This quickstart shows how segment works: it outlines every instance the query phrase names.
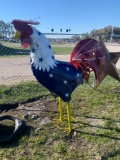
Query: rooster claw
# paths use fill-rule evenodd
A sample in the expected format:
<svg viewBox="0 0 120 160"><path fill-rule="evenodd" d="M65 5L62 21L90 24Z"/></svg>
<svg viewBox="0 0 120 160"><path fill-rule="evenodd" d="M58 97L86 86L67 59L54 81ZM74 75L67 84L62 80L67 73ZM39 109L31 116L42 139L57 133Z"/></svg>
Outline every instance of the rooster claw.
<svg viewBox="0 0 120 160"><path fill-rule="evenodd" d="M58 125L57 126L58 129L63 130L63 133L66 133L67 131L67 135L70 135L74 133L74 130L78 128L83 126L83 124L79 124L79 125L72 127L72 129L68 128L63 128Z"/></svg>
<svg viewBox="0 0 120 160"><path fill-rule="evenodd" d="M67 133L68 136L70 134L72 130L71 130L68 128L63 128L57 125L57 128L64 131L62 132L64 133L68 132Z"/></svg>
<svg viewBox="0 0 120 160"><path fill-rule="evenodd" d="M62 123L62 120L60 119L55 118L52 120L56 122L54 123Z"/></svg>
<svg viewBox="0 0 120 160"><path fill-rule="evenodd" d="M52 120L59 123L63 123L62 122L64 119L67 120L67 118L62 119L58 118L59 119L55 118ZM77 123L78 121L73 117L71 117L71 122L73 122Z"/></svg>

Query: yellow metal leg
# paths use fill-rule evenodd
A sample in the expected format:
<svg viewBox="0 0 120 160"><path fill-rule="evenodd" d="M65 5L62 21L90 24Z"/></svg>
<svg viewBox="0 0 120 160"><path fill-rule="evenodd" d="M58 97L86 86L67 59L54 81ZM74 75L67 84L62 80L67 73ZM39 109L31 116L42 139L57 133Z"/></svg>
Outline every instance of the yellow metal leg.
<svg viewBox="0 0 120 160"><path fill-rule="evenodd" d="M57 125L57 127L65 132L68 132L66 133L70 134L72 130L77 128L83 125L80 124L77 126L72 127L72 121L77 122L71 115L70 102L67 102L66 105L67 111L67 115L68 127L67 128L63 128ZM63 117L62 118L63 120Z"/></svg>
<svg viewBox="0 0 120 160"><path fill-rule="evenodd" d="M70 104L68 101L66 105L67 109L67 115L68 127L67 128L63 128L59 126L57 126L57 127L65 132L68 132L68 134L71 132L72 128L71 121L71 117Z"/></svg>
<svg viewBox="0 0 120 160"><path fill-rule="evenodd" d="M62 104L62 100L59 96L58 98L59 104L60 117L60 122L64 121L63 120L63 115Z"/></svg>
<svg viewBox="0 0 120 160"><path fill-rule="evenodd" d="M72 129L71 120L71 115L70 104L71 103L67 102L67 109L68 121L68 130L70 133Z"/></svg>
<svg viewBox="0 0 120 160"><path fill-rule="evenodd" d="M53 120L60 123L63 121L63 113L62 104L62 100L59 96L58 98L59 108L59 119L55 118Z"/></svg>
<svg viewBox="0 0 120 160"><path fill-rule="evenodd" d="M66 103L67 113L67 118L64 118L65 119L67 119L68 127L66 128L63 127L63 129L61 126L57 125L57 127L65 132L68 132L66 133L70 134L72 130L73 129L80 127L81 125L73 127L72 128L72 124L70 123L75 122L77 122L71 115L70 102L68 102ZM59 106L59 119L54 119L55 121L61 123L63 120L63 109L62 106L63 108L62 104L62 100L59 96L58 98ZM64 123L60 124L63 125L64 125Z"/></svg>

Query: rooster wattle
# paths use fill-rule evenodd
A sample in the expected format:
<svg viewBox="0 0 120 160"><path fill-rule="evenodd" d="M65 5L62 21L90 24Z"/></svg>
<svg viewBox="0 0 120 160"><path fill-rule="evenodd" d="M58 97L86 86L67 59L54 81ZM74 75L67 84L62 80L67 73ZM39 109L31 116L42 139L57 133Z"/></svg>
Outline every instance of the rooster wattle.
<svg viewBox="0 0 120 160"><path fill-rule="evenodd" d="M83 78L87 81L89 80L89 76L91 71L95 72L96 81L96 85L97 87L102 80L103 80L107 73L109 67L110 61L111 63L110 58L107 52L104 47L104 45L95 40L91 39L84 40L79 42L74 49L71 55L70 62L65 62L56 60L54 57L53 51L48 39L40 32L32 26L30 24L36 25L38 22L27 21L17 20L13 20L12 22L16 30L17 30L15 34L15 39L19 38L21 39L21 43L24 48L30 46L30 51L31 51L30 55L31 61L31 68L34 76L35 76L39 83L46 87L50 92L53 92L57 94L60 98L59 97L60 115L60 119L58 120L62 121L63 120L62 109L62 99L67 105L68 127L67 129L70 133L72 129L71 120L70 105L71 95L74 90L78 85L83 83ZM116 80L120 80L119 75Z"/></svg>

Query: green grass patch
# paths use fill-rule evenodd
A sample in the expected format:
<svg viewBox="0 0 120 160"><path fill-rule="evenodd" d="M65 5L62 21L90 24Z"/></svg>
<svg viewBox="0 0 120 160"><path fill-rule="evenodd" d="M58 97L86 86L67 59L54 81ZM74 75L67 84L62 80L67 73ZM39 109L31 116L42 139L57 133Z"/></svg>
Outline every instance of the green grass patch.
<svg viewBox="0 0 120 160"><path fill-rule="evenodd" d="M13 86L9 86L1 85L0 88L0 104L5 104L12 103L10 104L18 103L22 103L37 99L43 96L49 95L49 91L37 82L35 81L31 81L33 82L26 82L18 84Z"/></svg>
<svg viewBox="0 0 120 160"><path fill-rule="evenodd" d="M0 56L12 56L16 55L14 56L19 55L17 56L22 55L29 55L30 53L29 47L28 49L23 49L20 45L19 43L12 43L6 42L4 45L6 46L0 46ZM53 43L52 48L55 55L60 55L58 54L62 55L69 54L73 51L74 46L72 45L56 44L55 46Z"/></svg>
<svg viewBox="0 0 120 160"><path fill-rule="evenodd" d="M40 112L40 116L38 122L31 119L26 119L27 128L21 135L15 138L12 142L8 144L4 144L0 145L0 159L3 160L53 160L116 160L120 160L120 83L108 76L104 80L100 85L97 90L95 90L85 83L77 88L72 94L71 107L71 115L78 121L72 123L73 126L82 124L82 126L75 129L74 133L72 137L67 136L67 134L60 130L56 127L59 123L53 121L53 117L56 118L59 116L58 109L58 104L56 103L56 99L52 99L52 95L43 87L36 82L32 82L22 83L18 85L14 86L0 86L0 93L1 99L0 103L12 103L17 102L21 103L29 100L32 98L39 97L40 102L45 106L43 112ZM23 115L27 112L15 109L2 114L11 114L23 118ZM63 103L63 113L66 118L66 110L65 103ZM50 122L42 124L46 117L51 120ZM62 126L67 126L67 122L65 119L62 123ZM39 96L45 96L45 99L40 98ZM42 107L39 100L38 106ZM34 102L33 107L34 109L35 104Z"/></svg>
<svg viewBox="0 0 120 160"><path fill-rule="evenodd" d="M55 55L61 55L70 54L73 50L73 48L71 47L53 47L53 51Z"/></svg>

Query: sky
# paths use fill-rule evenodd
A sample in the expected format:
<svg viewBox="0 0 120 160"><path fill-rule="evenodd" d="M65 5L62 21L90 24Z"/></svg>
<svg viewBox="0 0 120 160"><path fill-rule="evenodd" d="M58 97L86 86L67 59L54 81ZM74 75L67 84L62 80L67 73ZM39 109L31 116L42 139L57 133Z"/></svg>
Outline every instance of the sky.
<svg viewBox="0 0 120 160"><path fill-rule="evenodd" d="M55 32L59 33L61 28L64 34L65 33L67 28L72 30L68 33L77 33L81 34L86 32L90 33L91 30L96 29L100 29L110 25L117 27L120 27L120 0L0 0L0 20L2 20L5 22L10 22L15 19L28 20L32 19L32 20L41 22L40 23L40 25L36 27L42 32L50 32L53 27Z"/></svg>

